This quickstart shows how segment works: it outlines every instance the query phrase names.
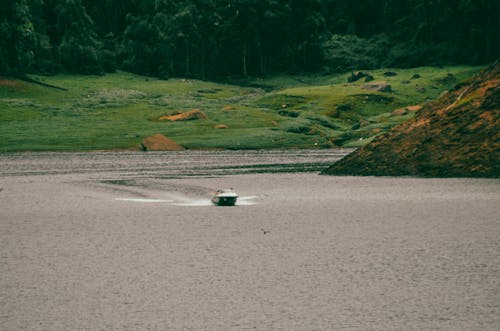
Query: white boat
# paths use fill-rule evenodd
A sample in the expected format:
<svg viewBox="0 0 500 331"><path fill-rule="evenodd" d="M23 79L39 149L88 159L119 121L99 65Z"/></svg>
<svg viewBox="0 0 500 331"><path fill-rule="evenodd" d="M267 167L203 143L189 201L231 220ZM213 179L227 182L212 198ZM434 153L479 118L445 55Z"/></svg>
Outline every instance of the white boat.
<svg viewBox="0 0 500 331"><path fill-rule="evenodd" d="M238 196L238 195L232 188L230 189L221 189L217 190L211 200L215 205L220 206L234 206L237 200Z"/></svg>

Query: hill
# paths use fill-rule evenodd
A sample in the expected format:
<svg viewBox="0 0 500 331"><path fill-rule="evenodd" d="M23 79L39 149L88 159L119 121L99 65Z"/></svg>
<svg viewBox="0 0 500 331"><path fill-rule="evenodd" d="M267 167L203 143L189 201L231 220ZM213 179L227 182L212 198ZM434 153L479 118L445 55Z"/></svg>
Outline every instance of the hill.
<svg viewBox="0 0 500 331"><path fill-rule="evenodd" d="M212 82L190 79L175 79L163 80L122 72L100 76L63 75L47 76L31 76L35 80L65 89L57 89L12 78L0 78L0 152L44 150L65 150L70 151L124 149L137 149L144 138L160 133L188 149L242 149L358 147L364 145L380 134L414 116L415 106L437 97L444 91L452 88L458 82L468 78L479 71L480 67L454 66L450 67L423 67L408 69L383 69L331 75L273 76L262 78L230 79L220 82ZM182 118L188 114L201 115L184 121L165 120ZM374 90L377 86L382 87L385 91Z"/></svg>
<svg viewBox="0 0 500 331"><path fill-rule="evenodd" d="M371 142L330 167L324 173L338 175L361 175L394 176L406 175L417 176L448 177L500 177L500 65L498 61L470 79L457 85L454 89L444 94L436 100L428 103L411 119L397 126L376 138Z"/></svg>

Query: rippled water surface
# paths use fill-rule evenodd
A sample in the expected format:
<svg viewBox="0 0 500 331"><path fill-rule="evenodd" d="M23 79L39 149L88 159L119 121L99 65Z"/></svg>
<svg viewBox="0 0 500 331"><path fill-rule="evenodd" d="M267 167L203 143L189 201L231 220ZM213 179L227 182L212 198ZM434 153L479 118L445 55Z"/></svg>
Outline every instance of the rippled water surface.
<svg viewBox="0 0 500 331"><path fill-rule="evenodd" d="M188 176L210 176L251 173L306 172L319 172L352 151L352 149L319 149L317 150L261 150L239 151L193 151L171 152L103 152L81 153L53 153L49 152L39 153L14 153L0 154L0 175L58 174L71 173L116 173L125 176L154 176L158 177L165 176L171 177Z"/></svg>
<svg viewBox="0 0 500 331"><path fill-rule="evenodd" d="M269 330L303 331L320 330L461 330L496 331L500 329L500 179L447 178L349 177L323 176L319 172L346 154L350 150L196 151L165 153L113 152L72 153L0 153L0 330L208 330L212 331ZM233 187L240 194L235 207L217 207L210 202L214 189Z"/></svg>

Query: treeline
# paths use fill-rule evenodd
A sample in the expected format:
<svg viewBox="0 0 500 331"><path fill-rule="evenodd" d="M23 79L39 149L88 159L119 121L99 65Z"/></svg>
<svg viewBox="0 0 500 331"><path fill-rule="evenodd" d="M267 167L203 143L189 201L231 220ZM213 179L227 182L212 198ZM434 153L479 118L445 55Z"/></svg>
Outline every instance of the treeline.
<svg viewBox="0 0 500 331"><path fill-rule="evenodd" d="M118 69L165 78L176 76L204 78L226 75L263 75L279 72L315 72L369 69L384 66L408 67L421 65L452 64L482 64L496 59L500 53L500 1L493 0L210 0L5 0L0 2L0 74L15 74L33 72L50 74L62 72L92 74L111 72Z"/></svg>

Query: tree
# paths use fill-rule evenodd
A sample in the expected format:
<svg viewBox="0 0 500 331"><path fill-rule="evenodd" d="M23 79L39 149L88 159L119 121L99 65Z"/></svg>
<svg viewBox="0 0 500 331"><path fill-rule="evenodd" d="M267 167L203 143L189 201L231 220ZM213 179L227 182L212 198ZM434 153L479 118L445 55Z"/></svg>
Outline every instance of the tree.
<svg viewBox="0 0 500 331"><path fill-rule="evenodd" d="M479 64L494 60L500 56L500 23L495 14L500 11L500 2L486 0L235 0L5 0L0 2L0 73L42 72L47 73L63 71L94 74L119 68L143 74L167 77L174 75L202 78L229 75L263 75L279 72L319 71L325 66L334 66L333 70L355 66L376 67L387 65L407 67L434 64Z"/></svg>
<svg viewBox="0 0 500 331"><path fill-rule="evenodd" d="M157 47L159 39L159 33L157 27L153 24L151 16L136 17L130 14L127 17L128 26L125 30L122 44L119 53L122 60L124 69L141 74L153 75L157 75L160 59Z"/></svg>
<svg viewBox="0 0 500 331"><path fill-rule="evenodd" d="M97 51L100 46L94 28L93 20L88 15L85 8L82 4L81 0L65 0L56 7L57 15L57 30L60 37L61 35L61 41L58 47L58 55L63 68L70 72L89 74L99 74L103 72L98 60Z"/></svg>
<svg viewBox="0 0 500 331"><path fill-rule="evenodd" d="M33 27L31 13L26 0L14 0L0 3L0 34L2 37L0 40L0 72L7 73L24 73L29 71L32 67L34 59L35 32Z"/></svg>
<svg viewBox="0 0 500 331"><path fill-rule="evenodd" d="M321 51L320 46L321 42L321 38L326 31L326 22L323 15L325 9L321 0L313 0L309 1L303 0L292 0L293 15L292 22L294 41L294 51L296 58L295 63L298 69L319 69L318 65L321 60Z"/></svg>

